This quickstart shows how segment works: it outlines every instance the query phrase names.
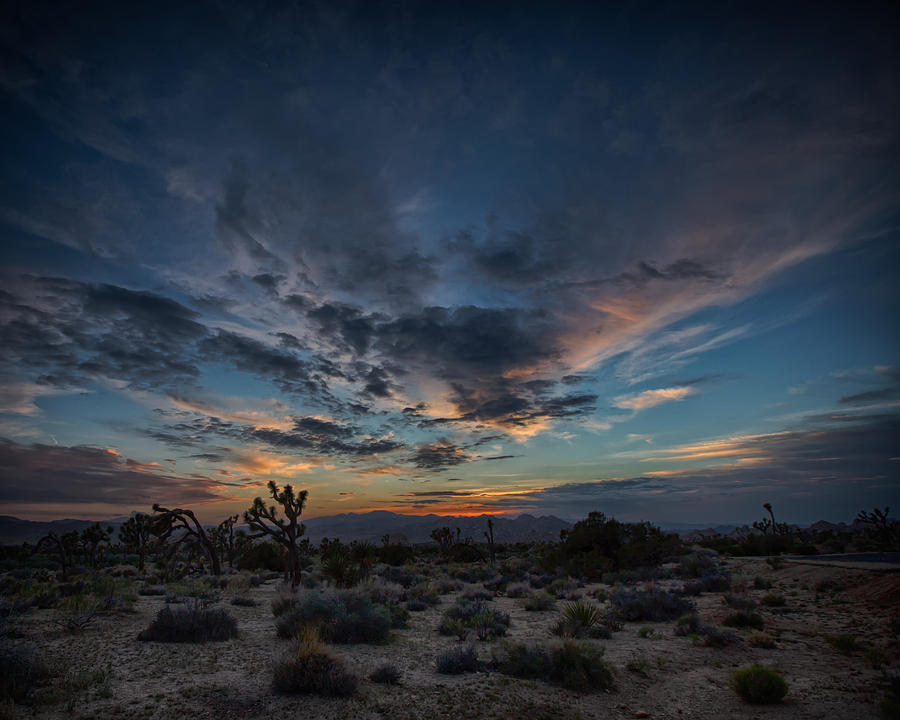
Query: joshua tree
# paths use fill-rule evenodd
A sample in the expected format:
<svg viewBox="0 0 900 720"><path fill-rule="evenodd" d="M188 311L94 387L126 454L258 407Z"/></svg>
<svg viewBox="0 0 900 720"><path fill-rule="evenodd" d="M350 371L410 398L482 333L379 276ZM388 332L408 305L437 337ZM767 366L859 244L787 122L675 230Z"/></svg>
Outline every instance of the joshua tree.
<svg viewBox="0 0 900 720"><path fill-rule="evenodd" d="M83 548L87 562L93 568L95 568L98 560L97 553L99 546L103 543L108 543L110 540L112 528L103 529L98 521L83 530L80 536L80 541Z"/></svg>
<svg viewBox="0 0 900 720"><path fill-rule="evenodd" d="M493 567L495 560L494 540L493 527L494 527L492 518L488 518L487 525L488 523L488 530L484 534L488 542L490 558L490 563Z"/></svg>
<svg viewBox="0 0 900 720"><path fill-rule="evenodd" d="M434 529L431 533L431 537L438 545L441 553L444 555L448 554L453 544L453 536L449 527L444 526L440 528Z"/></svg>
<svg viewBox="0 0 900 720"><path fill-rule="evenodd" d="M56 551L60 559L62 575L63 579L68 579L68 570L72 563L72 557L77 549L79 538L78 533L73 531L59 536L55 532L50 532L39 540L32 553L38 552L43 545L52 546Z"/></svg>
<svg viewBox="0 0 900 720"><path fill-rule="evenodd" d="M175 546L189 539L195 541L206 555L210 563L211 573L217 576L221 574L221 565L217 551L210 537L192 511L188 509L168 509L154 503L153 509L156 514L151 519L153 533L161 542L166 540L179 530L183 531L176 541Z"/></svg>
<svg viewBox="0 0 900 720"><path fill-rule="evenodd" d="M126 548L138 554L138 569L141 574L144 570L146 554L153 542L153 529L151 519L148 515L141 513L136 513L121 526L119 533L120 539Z"/></svg>
<svg viewBox="0 0 900 720"><path fill-rule="evenodd" d="M891 547L893 539L893 530L888 517L890 508L886 507L882 510L876 507L871 513L864 511L860 511L856 519L858 522L871 525L883 544Z"/></svg>
<svg viewBox="0 0 900 720"><path fill-rule="evenodd" d="M214 529L210 533L212 541L220 555L222 562L227 561L229 568L233 568L234 561L236 554L236 542L234 526L238 519L236 514L225 519Z"/></svg>
<svg viewBox="0 0 900 720"><path fill-rule="evenodd" d="M285 516L284 520L278 516L278 510L274 504L267 508L261 497L255 498L252 505L244 514L244 519L251 529L259 532L250 536L256 538L268 535L285 547L288 558L288 568L292 587L296 587L300 581L300 562L298 542L305 531L305 526L298 521L306 502L308 491L302 490L295 493L292 485L288 484L280 491L274 481L269 481L268 486L272 498Z"/></svg>

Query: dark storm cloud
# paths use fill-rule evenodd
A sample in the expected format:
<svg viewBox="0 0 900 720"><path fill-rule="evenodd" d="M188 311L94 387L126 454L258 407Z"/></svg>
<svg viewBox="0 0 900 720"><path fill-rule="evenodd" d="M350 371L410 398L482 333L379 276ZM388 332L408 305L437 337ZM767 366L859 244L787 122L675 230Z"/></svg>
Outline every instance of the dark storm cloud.
<svg viewBox="0 0 900 720"><path fill-rule="evenodd" d="M449 381L474 376L497 377L505 371L554 359L559 352L552 344L551 319L544 311L513 308L490 308L464 306L459 308L427 307L421 313L405 315L377 326L375 348L383 354L400 362L425 363L432 365L434 373Z"/></svg>
<svg viewBox="0 0 900 720"><path fill-rule="evenodd" d="M233 365L237 369L254 375L271 382L284 392L291 394L305 394L323 399L330 399L326 377L340 377L340 371L328 361L320 358L313 361L304 360L286 348L274 348L254 339L220 329L216 334L203 340L198 347L200 356L209 362L222 362Z"/></svg>
<svg viewBox="0 0 900 720"><path fill-rule="evenodd" d="M306 312L306 317L311 320L319 331L327 336L340 348L345 348L360 356L367 351L374 332L378 316L363 314L359 309L348 305L336 303L324 303L315 307L310 307Z"/></svg>
<svg viewBox="0 0 900 720"><path fill-rule="evenodd" d="M196 416L189 420L175 423L165 428L157 428L146 431L147 435L161 442L182 447L201 446L225 438L235 442L248 443L309 456L332 455L356 458L378 455L396 451L405 447L402 442L389 438L371 436L355 425L345 424L313 417L294 417L292 427L285 429L255 426L250 424L225 421L213 416ZM191 457L206 457L210 453L199 453Z"/></svg>
<svg viewBox="0 0 900 720"><path fill-rule="evenodd" d="M447 467L455 466L469 461L470 457L462 448L447 440L442 440L438 442L424 444L417 447L410 460L417 468L432 471L439 471Z"/></svg>
<svg viewBox="0 0 900 720"><path fill-rule="evenodd" d="M192 346L208 333L195 312L175 301L154 293L101 284L88 284L53 278L22 277L14 281L23 294L13 300L10 294L3 300L2 315L3 356L5 361L24 370L42 372L44 382L63 385L76 383L83 378L105 377L125 381L131 388L148 389L193 383L199 372L191 353Z"/></svg>
<svg viewBox="0 0 900 720"><path fill-rule="evenodd" d="M0 500L9 503L99 503L137 507L162 500L175 503L198 503L222 499L215 491L219 483L201 475L181 476L161 471L158 467L140 463L105 449L85 446L24 445L0 438Z"/></svg>

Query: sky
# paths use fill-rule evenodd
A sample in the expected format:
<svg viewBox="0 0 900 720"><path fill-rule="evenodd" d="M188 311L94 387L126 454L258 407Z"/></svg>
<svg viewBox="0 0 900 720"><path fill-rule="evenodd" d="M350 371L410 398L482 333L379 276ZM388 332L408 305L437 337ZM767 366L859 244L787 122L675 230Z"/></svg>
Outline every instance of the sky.
<svg viewBox="0 0 900 720"><path fill-rule="evenodd" d="M896 4L641 3L597 4L350 2L284 3L82 3L6 2L0 26L0 259L0 513L31 519L111 518L161 505L191 507L208 523L242 511L273 482L309 489L306 517L381 510L413 514L549 513L573 521L596 509L625 520L703 524L752 521L770 501L780 522L849 521L862 509L900 505L900 52Z"/></svg>

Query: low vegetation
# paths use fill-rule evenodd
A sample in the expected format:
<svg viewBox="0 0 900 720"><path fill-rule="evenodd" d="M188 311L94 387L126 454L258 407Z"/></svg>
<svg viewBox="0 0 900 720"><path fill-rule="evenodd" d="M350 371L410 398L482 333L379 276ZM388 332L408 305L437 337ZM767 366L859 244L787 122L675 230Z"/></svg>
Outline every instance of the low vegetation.
<svg viewBox="0 0 900 720"><path fill-rule="evenodd" d="M560 685L567 689L586 692L591 691L611 691L615 684L612 670L602 659L603 651L591 645L571 640L565 640L560 643L549 645L530 645L521 643L509 644L504 648L505 654L495 663L500 672L514 677L541 680Z"/></svg>
<svg viewBox="0 0 900 720"><path fill-rule="evenodd" d="M746 703L768 705L780 703L788 691L788 684L777 670L758 664L754 664L734 672L732 683L735 691Z"/></svg>
<svg viewBox="0 0 900 720"><path fill-rule="evenodd" d="M138 640L176 643L189 642L224 641L237 635L237 621L223 609L204 608L200 602L188 602L183 607L173 608L168 606L161 609L149 627L139 633Z"/></svg>

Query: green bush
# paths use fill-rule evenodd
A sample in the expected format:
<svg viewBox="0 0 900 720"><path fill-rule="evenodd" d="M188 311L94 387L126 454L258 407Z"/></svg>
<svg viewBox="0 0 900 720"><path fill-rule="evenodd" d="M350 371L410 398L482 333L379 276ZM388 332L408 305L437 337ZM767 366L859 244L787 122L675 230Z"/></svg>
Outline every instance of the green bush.
<svg viewBox="0 0 900 720"><path fill-rule="evenodd" d="M763 596L761 600L762 604L768 607L781 607L785 605L786 601L784 597L775 593L770 592Z"/></svg>
<svg viewBox="0 0 900 720"><path fill-rule="evenodd" d="M736 693L746 702L753 704L778 704L788 692L788 685L778 671L759 664L753 665L736 671L733 676L733 686Z"/></svg>

